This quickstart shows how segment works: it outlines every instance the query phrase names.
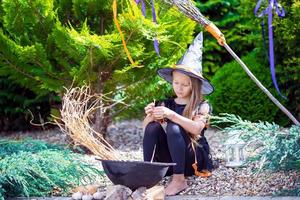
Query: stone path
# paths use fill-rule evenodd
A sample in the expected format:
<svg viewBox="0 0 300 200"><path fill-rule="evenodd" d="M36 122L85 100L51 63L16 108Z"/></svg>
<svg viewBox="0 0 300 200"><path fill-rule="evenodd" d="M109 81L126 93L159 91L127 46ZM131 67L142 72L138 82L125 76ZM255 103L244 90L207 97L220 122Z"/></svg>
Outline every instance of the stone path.
<svg viewBox="0 0 300 200"><path fill-rule="evenodd" d="M265 197L249 197L233 196L215 197L196 196L194 195L182 195L178 196L166 197L166 199L164 200L300 200L300 197L269 197L271 196ZM47 197L43 198L10 198L7 200L71 200L71 198L69 197Z"/></svg>
<svg viewBox="0 0 300 200"><path fill-rule="evenodd" d="M300 197L249 197L233 196L215 197L192 196L188 196L182 195L184 196L179 196L169 197L165 199L168 200L300 200Z"/></svg>

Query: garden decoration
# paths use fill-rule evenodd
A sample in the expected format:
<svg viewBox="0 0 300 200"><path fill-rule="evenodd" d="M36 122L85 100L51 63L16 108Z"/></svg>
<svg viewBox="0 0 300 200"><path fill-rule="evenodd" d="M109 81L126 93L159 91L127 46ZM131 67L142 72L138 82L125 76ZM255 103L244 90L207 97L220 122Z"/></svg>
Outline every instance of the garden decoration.
<svg viewBox="0 0 300 200"><path fill-rule="evenodd" d="M154 4L154 0L150 0L151 6L152 15L152 19L155 24L157 24L156 13ZM146 17L146 8L144 0L135 0L136 4L140 4L141 2L141 7L143 16ZM159 44L157 39L154 39L154 48L158 56L160 56L159 51Z"/></svg>
<svg viewBox="0 0 300 200"><path fill-rule="evenodd" d="M112 5L113 11L113 19L114 21L121 38L124 49L127 56L133 67L144 67L138 64L134 62L128 49L126 43L123 33L121 29L120 24L117 17L117 0L114 0ZM154 5L154 0L151 0L152 18L154 23L157 24L156 13ZM146 17L146 9L144 0L136 0L135 3L137 4L141 3L142 11L143 16ZM158 56L160 56L159 51L159 43L157 39L154 39L154 49ZM131 5L133 3L135 2L132 0L130 0Z"/></svg>
<svg viewBox="0 0 300 200"><path fill-rule="evenodd" d="M272 100L275 105L281 109L292 121L292 122L298 126L300 126L300 124L294 116L275 98L262 84L252 73L248 68L245 63L241 60L229 46L226 42L225 38L221 31L210 21L202 15L200 11L196 8L190 0L166 0L164 1L170 5L175 6L184 14L191 19L199 23L200 24L218 41L219 45L224 46L225 48L234 58L241 66L247 74L264 93Z"/></svg>
<svg viewBox="0 0 300 200"><path fill-rule="evenodd" d="M242 132L235 130L228 132L228 137L225 143L225 148L226 166L231 167L238 167L244 164L245 160L246 160L244 148L246 143L241 139L239 137L242 133Z"/></svg>
<svg viewBox="0 0 300 200"><path fill-rule="evenodd" d="M277 83L275 71L274 53L273 34L273 24L272 26L273 15L272 10L275 9L276 14L281 18L285 16L285 11L278 2L277 0L269 0L267 8L262 11L258 14L258 11L261 6L262 0L259 0L256 6L255 5L254 13L257 17L261 18L268 14L268 26L269 46L269 61L271 74L272 80L276 90L280 96L286 100L288 99L280 92L280 91ZM264 42L265 44L264 33L264 21L262 18L262 31Z"/></svg>
<svg viewBox="0 0 300 200"><path fill-rule="evenodd" d="M149 188L157 184L165 175L169 166L173 166L176 164L174 163L144 162L140 161L124 161L118 153L105 139L102 135L94 130L90 125L90 116L95 110L100 108L104 113L106 109L110 109L115 104L121 102L116 102L109 106L103 106L103 102L112 100L104 95L91 95L90 87L84 86L80 88L78 87L69 90L67 89L62 100L61 118L56 118L55 121L62 131L63 132L71 137L75 143L75 145L82 145L88 149L99 158L97 159L102 161L103 168L109 179L115 184L121 184L134 190L140 187L145 187Z"/></svg>
<svg viewBox="0 0 300 200"><path fill-rule="evenodd" d="M127 56L130 62L134 67L138 67L136 63L134 62L128 49L126 43L124 36L121 29L120 24L117 18L117 1L115 0L113 2L113 7L112 5L113 11L113 19L114 21L121 38L124 49Z"/></svg>

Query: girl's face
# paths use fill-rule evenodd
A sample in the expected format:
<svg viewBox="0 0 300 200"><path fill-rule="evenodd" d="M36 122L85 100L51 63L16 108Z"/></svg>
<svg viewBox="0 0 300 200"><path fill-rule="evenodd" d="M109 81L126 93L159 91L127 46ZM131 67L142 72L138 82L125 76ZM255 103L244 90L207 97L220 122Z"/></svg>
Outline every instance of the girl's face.
<svg viewBox="0 0 300 200"><path fill-rule="evenodd" d="M191 94L192 88L191 80L189 76L186 75L175 70L174 72L173 70L173 80L172 85L175 93L177 97L182 98L189 98Z"/></svg>

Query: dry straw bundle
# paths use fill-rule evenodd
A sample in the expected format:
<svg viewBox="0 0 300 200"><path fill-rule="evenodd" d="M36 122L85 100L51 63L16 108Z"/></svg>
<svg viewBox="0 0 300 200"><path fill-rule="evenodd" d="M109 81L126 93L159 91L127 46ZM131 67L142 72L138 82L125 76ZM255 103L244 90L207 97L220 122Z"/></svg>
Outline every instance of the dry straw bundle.
<svg viewBox="0 0 300 200"><path fill-rule="evenodd" d="M188 17L195 21L200 23L203 26L207 26L210 22L209 20L204 17L196 6L189 0L165 0L165 2L173 6L174 5L183 13Z"/></svg>
<svg viewBox="0 0 300 200"><path fill-rule="evenodd" d="M55 123L59 126L62 131L63 132L71 137L75 143L75 145L80 145L84 146L97 156L98 156L102 159L109 160L120 160L118 155L114 148L107 142L101 134L97 132L91 127L90 118L92 114L96 109L100 109L102 113L116 104L120 102L116 102L112 105L108 106L104 106L104 101L113 101L104 95L91 94L90 88L86 86L69 89L67 89L63 97L62 102L61 117L55 119Z"/></svg>

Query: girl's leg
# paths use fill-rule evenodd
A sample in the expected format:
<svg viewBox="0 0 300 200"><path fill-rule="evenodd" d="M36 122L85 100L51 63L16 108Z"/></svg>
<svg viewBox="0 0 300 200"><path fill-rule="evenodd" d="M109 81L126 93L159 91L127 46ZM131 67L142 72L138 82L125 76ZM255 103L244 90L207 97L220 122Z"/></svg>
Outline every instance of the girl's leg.
<svg viewBox="0 0 300 200"><path fill-rule="evenodd" d="M165 133L160 123L156 122L151 122L146 126L143 139L143 153L144 161L151 161L155 145L156 145L155 156L156 158L159 148L160 148L167 145L166 139L162 138L165 136ZM161 144L165 141L165 145Z"/></svg>
<svg viewBox="0 0 300 200"><path fill-rule="evenodd" d="M176 166L174 166L173 171L174 174L184 174L185 168L185 158L186 144L184 139L183 134L185 134L184 130L177 124L172 122L168 122L167 129L167 138L168 146L171 156L173 162L176 163Z"/></svg>
<svg viewBox="0 0 300 200"><path fill-rule="evenodd" d="M167 135L159 122L151 122L146 126L143 141L143 151L144 161L151 161L151 159L153 155L153 150L155 145L156 145L155 150L155 154L153 160L153 161L158 162L171 163L173 162L169 151L167 139ZM169 176L173 174L173 167L169 167L166 176Z"/></svg>
<svg viewBox="0 0 300 200"><path fill-rule="evenodd" d="M165 191L166 195L175 195L179 192L187 188L187 182L184 175L185 170L186 142L185 131L177 124L172 122L168 122L167 129L167 137L169 150L171 155L172 161L176 163L177 165L173 167L173 175L172 180L168 186L167 186Z"/></svg>

